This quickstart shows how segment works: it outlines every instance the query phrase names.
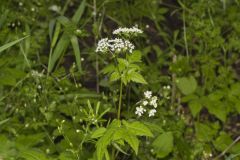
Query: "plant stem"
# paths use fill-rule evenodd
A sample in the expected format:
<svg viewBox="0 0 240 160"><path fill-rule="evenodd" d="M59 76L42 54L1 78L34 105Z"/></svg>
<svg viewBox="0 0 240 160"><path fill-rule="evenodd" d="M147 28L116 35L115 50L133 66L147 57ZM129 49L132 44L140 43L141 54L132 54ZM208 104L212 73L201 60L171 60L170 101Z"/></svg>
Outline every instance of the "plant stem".
<svg viewBox="0 0 240 160"><path fill-rule="evenodd" d="M95 64L96 72L96 92L99 93L99 58L97 53L96 55L96 66ZM97 16L97 13L96 0L93 0L93 10L94 14L93 19L94 23L93 21L93 25L96 25L97 21L96 14ZM94 43L96 47L96 40L98 35L95 35L94 38Z"/></svg>
<svg viewBox="0 0 240 160"><path fill-rule="evenodd" d="M120 87L120 89L119 102L117 116L118 120L120 120L121 113L121 109L122 97L123 83L121 78Z"/></svg>
<svg viewBox="0 0 240 160"><path fill-rule="evenodd" d="M212 160L216 160L221 158L221 157L225 155L227 151L233 147L240 139L240 136L238 136L225 150L219 155Z"/></svg>
<svg viewBox="0 0 240 160"><path fill-rule="evenodd" d="M185 14L185 8L183 8L183 25L184 37L185 47L187 58L189 58L189 52L187 38L186 27Z"/></svg>

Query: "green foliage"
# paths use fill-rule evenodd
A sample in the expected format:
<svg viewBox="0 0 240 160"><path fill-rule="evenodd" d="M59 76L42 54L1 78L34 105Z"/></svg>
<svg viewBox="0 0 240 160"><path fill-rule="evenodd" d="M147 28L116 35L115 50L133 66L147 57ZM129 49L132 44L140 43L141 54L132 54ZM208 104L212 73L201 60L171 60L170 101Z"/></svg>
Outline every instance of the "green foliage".
<svg viewBox="0 0 240 160"><path fill-rule="evenodd" d="M162 158L167 156L171 151L172 153L173 147L173 134L170 132L165 132L167 133L163 133L158 136L157 137L153 142L152 145L154 150L153 151L156 155L158 158Z"/></svg>
<svg viewBox="0 0 240 160"><path fill-rule="evenodd" d="M176 81L176 83L178 87L183 94L188 95L194 93L197 87L197 83L194 77L190 76L192 77L186 77L178 78Z"/></svg>
<svg viewBox="0 0 240 160"><path fill-rule="evenodd" d="M115 148L122 152L124 152L118 148L120 147L116 147L116 143L117 144L125 146L123 145L125 144L121 141L124 141L129 144L132 149L134 150L135 154L138 154L139 143L140 143L138 138L136 137L139 136L148 136L152 137L153 136L150 130L143 124L137 121L136 122L128 123L129 122L123 120L122 122L118 121L119 120L114 120L107 128L107 129L100 128L93 133L93 138L97 138L101 135L102 135L96 144L97 151L97 156L99 160L103 159L104 154L106 156L108 155L108 151L107 147L112 143L113 143Z"/></svg>
<svg viewBox="0 0 240 160"><path fill-rule="evenodd" d="M239 160L240 156L239 128L240 100L239 66L240 38L239 20L240 14L239 10L240 2L236 0L232 1L204 0L199 1L191 0L180 0L176 1L162 0L133 0L129 1L107 0L69 0L65 1L55 0L48 1L44 0L33 1L21 0L1 0L0 9L0 159L9 160L15 159L38 160L99 160L103 159L108 160L145 160L172 159L177 160L216 159ZM103 37L120 38L131 41L136 47L131 54L125 49L120 53L109 54L95 53L97 41ZM143 96L143 92L148 90L158 97L155 117L137 117L135 108L140 106L139 98ZM144 33L138 36L129 34L113 35L112 32L118 27L130 27L136 24Z"/></svg>

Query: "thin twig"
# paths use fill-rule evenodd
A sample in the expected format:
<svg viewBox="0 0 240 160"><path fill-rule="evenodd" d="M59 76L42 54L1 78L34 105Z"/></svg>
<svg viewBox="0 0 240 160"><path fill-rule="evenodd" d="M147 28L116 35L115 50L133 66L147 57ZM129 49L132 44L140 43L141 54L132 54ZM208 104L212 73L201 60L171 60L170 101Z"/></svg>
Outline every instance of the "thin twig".
<svg viewBox="0 0 240 160"><path fill-rule="evenodd" d="M189 58L189 54L188 45L187 38L186 27L185 14L185 10L183 7L183 24L184 38L185 47L187 58Z"/></svg>
<svg viewBox="0 0 240 160"><path fill-rule="evenodd" d="M238 136L225 150L223 152L213 159L214 160L216 160L220 158L225 155L227 151L233 147L240 139L240 136Z"/></svg>
<svg viewBox="0 0 240 160"><path fill-rule="evenodd" d="M174 73L172 73L172 89L171 94L172 92L171 97L171 105L172 109L175 101L176 95L176 83L175 85L176 78L176 74ZM176 61L177 57L175 53L173 55L172 62L173 64L177 62Z"/></svg>

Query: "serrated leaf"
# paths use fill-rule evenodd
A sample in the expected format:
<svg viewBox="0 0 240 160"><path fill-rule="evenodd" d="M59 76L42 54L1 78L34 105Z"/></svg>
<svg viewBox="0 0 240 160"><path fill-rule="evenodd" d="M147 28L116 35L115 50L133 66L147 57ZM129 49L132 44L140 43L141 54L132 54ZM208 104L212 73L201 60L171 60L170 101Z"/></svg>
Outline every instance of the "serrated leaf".
<svg viewBox="0 0 240 160"><path fill-rule="evenodd" d="M118 72L113 72L110 77L110 81L112 82L120 79L121 76L120 75Z"/></svg>
<svg viewBox="0 0 240 160"><path fill-rule="evenodd" d="M177 78L176 83L177 86L183 94L188 95L194 93L197 87L197 82L193 76L189 76L191 77L187 77Z"/></svg>
<svg viewBox="0 0 240 160"><path fill-rule="evenodd" d="M114 120L109 126L106 131L104 135L97 141L96 145L97 151L96 149L97 155L98 160L102 160L103 157L105 152L106 152L107 148L107 147L110 143L112 139L114 134L118 131L120 127L119 128L120 124L120 121L116 120Z"/></svg>
<svg viewBox="0 0 240 160"><path fill-rule="evenodd" d="M139 142L138 138L133 134L127 130L125 129L123 134L123 138L131 147L135 152L137 156L138 153L139 143Z"/></svg>
<svg viewBox="0 0 240 160"><path fill-rule="evenodd" d="M154 152L158 158L163 158L167 156L168 154L172 152L173 148L173 137L172 132L166 132L162 134L161 134L153 141L152 146L153 146Z"/></svg>
<svg viewBox="0 0 240 160"><path fill-rule="evenodd" d="M133 52L133 53L128 55L128 59L130 63L137 62L141 62L142 53L140 51L136 50L134 51Z"/></svg>
<svg viewBox="0 0 240 160"><path fill-rule="evenodd" d="M219 119L224 122L225 122L226 118L228 113L224 104L220 101L215 101L207 100L205 101L206 105L207 110L208 108L209 113L213 114L214 115Z"/></svg>
<svg viewBox="0 0 240 160"><path fill-rule="evenodd" d="M115 66L112 64L110 64L106 66L102 71L105 75L106 74L111 73L115 71Z"/></svg>
<svg viewBox="0 0 240 160"><path fill-rule="evenodd" d="M153 135L149 128L145 125L138 121L132 122L133 123L128 123L128 122L124 120L122 121L124 126L131 132L135 135L140 136L147 136L152 137Z"/></svg>
<svg viewBox="0 0 240 160"><path fill-rule="evenodd" d="M131 72L131 74L129 76L131 81L144 84L147 84L146 80L144 79L142 75L136 72Z"/></svg>
<svg viewBox="0 0 240 160"><path fill-rule="evenodd" d="M126 155L128 155L118 144L113 142L113 146L119 151Z"/></svg>
<svg viewBox="0 0 240 160"><path fill-rule="evenodd" d="M193 117L197 117L195 116L201 111L202 107L201 103L197 100L193 100L189 102L188 105L193 116Z"/></svg>
<svg viewBox="0 0 240 160"><path fill-rule="evenodd" d="M20 155L19 155L20 157L25 159L28 160L49 160L44 153L37 149L28 149L20 151Z"/></svg>
<svg viewBox="0 0 240 160"><path fill-rule="evenodd" d="M118 63L118 68L121 73L129 64L130 63L126 60L122 58L119 58L117 59Z"/></svg>
<svg viewBox="0 0 240 160"><path fill-rule="evenodd" d="M102 127L99 128L92 133L91 138L98 138L102 136L104 136L102 135L106 132L106 128Z"/></svg>
<svg viewBox="0 0 240 160"><path fill-rule="evenodd" d="M217 128L214 128L213 126L201 123L196 122L195 125L196 135L197 139L204 142L211 141L214 136L215 136L217 132Z"/></svg>

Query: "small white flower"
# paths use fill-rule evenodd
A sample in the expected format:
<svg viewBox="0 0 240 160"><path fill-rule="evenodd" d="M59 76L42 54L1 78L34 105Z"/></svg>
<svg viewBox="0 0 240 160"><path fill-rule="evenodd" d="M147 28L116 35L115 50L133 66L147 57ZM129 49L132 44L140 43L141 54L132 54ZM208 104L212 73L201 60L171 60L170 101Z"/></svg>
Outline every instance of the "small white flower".
<svg viewBox="0 0 240 160"><path fill-rule="evenodd" d="M151 98L150 105L154 106L154 108L157 108L157 97L155 96Z"/></svg>
<svg viewBox="0 0 240 160"><path fill-rule="evenodd" d="M136 113L138 116L142 116L143 113L146 112L146 109L141 106L140 107L136 107L135 115Z"/></svg>
<svg viewBox="0 0 240 160"><path fill-rule="evenodd" d="M38 85L38 89L41 89L42 88L41 85Z"/></svg>
<svg viewBox="0 0 240 160"><path fill-rule="evenodd" d="M82 32L79 28L78 30L77 28L76 33L81 33Z"/></svg>
<svg viewBox="0 0 240 160"><path fill-rule="evenodd" d="M56 12L60 12L61 8L62 7L55 5L53 5L49 7L49 10Z"/></svg>
<svg viewBox="0 0 240 160"><path fill-rule="evenodd" d="M143 103L143 104L145 107L148 103L148 101L144 100Z"/></svg>
<svg viewBox="0 0 240 160"><path fill-rule="evenodd" d="M49 152L50 154L50 149L48 147L46 150L47 155Z"/></svg>
<svg viewBox="0 0 240 160"><path fill-rule="evenodd" d="M144 94L145 98L150 99L152 96L152 92L150 91L145 91Z"/></svg>
<svg viewBox="0 0 240 160"><path fill-rule="evenodd" d="M149 111L149 117L151 117L155 115L156 111L156 109L152 109L150 110Z"/></svg>
<svg viewBox="0 0 240 160"><path fill-rule="evenodd" d="M23 3L21 2L19 2L19 6L23 6Z"/></svg>

